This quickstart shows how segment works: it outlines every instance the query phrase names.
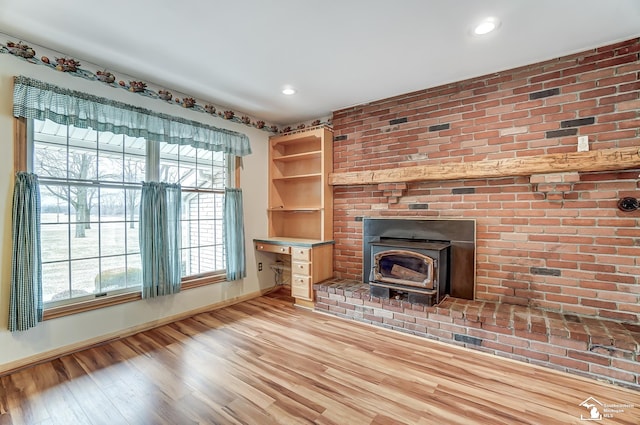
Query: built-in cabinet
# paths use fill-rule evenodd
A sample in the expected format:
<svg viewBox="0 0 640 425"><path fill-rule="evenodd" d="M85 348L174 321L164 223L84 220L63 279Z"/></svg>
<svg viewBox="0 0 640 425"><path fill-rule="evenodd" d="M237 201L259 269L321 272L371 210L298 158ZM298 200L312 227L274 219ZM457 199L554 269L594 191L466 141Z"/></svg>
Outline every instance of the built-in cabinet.
<svg viewBox="0 0 640 425"><path fill-rule="evenodd" d="M286 257L290 266L289 280L291 289L291 296L295 298L296 304L308 307L313 307L313 284L318 283L333 276L333 241L306 240L297 238L267 238L254 240L256 250L276 254L275 259Z"/></svg>
<svg viewBox="0 0 640 425"><path fill-rule="evenodd" d="M286 237L321 240L331 240L333 236L333 216L332 187L328 185L328 175L332 170L332 143L333 133L327 128L322 127L311 130L287 135L275 136L270 139L269 200L269 237Z"/></svg>
<svg viewBox="0 0 640 425"><path fill-rule="evenodd" d="M271 137L269 141L269 172L268 237L254 240L257 250L277 254L290 255L291 265L291 292L298 305L313 306L313 284L332 277L333 273L333 205L332 187L328 183L328 176L332 169L332 155L333 133L329 128L322 126L303 131Z"/></svg>

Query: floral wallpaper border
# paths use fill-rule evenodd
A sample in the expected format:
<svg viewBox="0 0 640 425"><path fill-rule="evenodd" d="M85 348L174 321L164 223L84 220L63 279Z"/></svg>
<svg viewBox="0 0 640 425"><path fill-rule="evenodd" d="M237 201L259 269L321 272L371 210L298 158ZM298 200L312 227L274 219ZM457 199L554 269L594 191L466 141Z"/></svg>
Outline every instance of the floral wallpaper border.
<svg viewBox="0 0 640 425"><path fill-rule="evenodd" d="M306 129L307 124L301 123L294 127L288 126L280 128L275 125L269 125L261 120L254 120L248 116L239 114L231 110L222 111L217 109L215 105L207 103L203 106L197 103L195 98L186 96L178 97L168 90L162 89L156 91L147 87L147 83L140 81L130 81L118 80L115 75L106 70L99 70L94 73L85 69L81 68L81 63L77 60L65 57L58 57L51 59L46 56L36 57L36 50L21 41L15 42L10 41L5 44L0 44L0 53L9 54L33 64L45 66L75 76L94 81L98 81L115 88L119 88L148 97L160 100L212 116L239 123L273 133L287 133L293 131ZM318 119L310 123L309 128L323 125L331 126L330 121L324 122Z"/></svg>

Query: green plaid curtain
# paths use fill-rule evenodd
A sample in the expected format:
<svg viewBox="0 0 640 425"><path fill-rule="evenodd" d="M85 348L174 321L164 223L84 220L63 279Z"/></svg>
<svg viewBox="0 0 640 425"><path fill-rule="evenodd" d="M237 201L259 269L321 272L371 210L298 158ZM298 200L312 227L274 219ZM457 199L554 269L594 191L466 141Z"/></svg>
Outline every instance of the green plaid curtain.
<svg viewBox="0 0 640 425"><path fill-rule="evenodd" d="M246 261L244 235L243 214L243 202L241 189L225 188L224 215L224 237L226 257L226 278L231 281L240 279L246 277Z"/></svg>
<svg viewBox="0 0 640 425"><path fill-rule="evenodd" d="M41 238L40 219L40 195L38 179L34 173L18 172L16 176L13 199L12 228L13 248L12 261L11 287L8 329L13 332L26 330L37 325L43 319L43 303L40 236Z"/></svg>
<svg viewBox="0 0 640 425"><path fill-rule="evenodd" d="M155 112L116 101L62 88L37 80L22 76L14 78L14 101L13 116L43 120L48 119L59 124L104 131L173 144L186 145L213 151L242 156L252 153L248 137L241 133L206 125L202 123Z"/></svg>
<svg viewBox="0 0 640 425"><path fill-rule="evenodd" d="M143 283L142 288L142 298L151 298L180 292L181 282L181 225L180 221L181 213L181 185L155 182L143 182L140 206L140 220L139 233Z"/></svg>

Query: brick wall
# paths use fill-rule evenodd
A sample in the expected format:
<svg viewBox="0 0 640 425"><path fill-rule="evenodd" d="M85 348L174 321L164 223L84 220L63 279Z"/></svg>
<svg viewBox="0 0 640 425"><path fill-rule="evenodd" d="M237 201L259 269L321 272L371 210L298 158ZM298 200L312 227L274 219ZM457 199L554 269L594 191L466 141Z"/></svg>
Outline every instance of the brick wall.
<svg viewBox="0 0 640 425"><path fill-rule="evenodd" d="M524 177L385 185L341 186L334 189L335 269L338 278L359 279L362 273L361 217L406 216L441 218L473 218L477 220L477 262L476 299L535 306L565 312L636 322L640 320L640 212L620 212L616 207L619 198L627 196L640 197L639 170L599 173L570 173ZM508 71L404 95L334 112L334 172L369 170L438 163L474 161L576 151L578 136L588 136L591 150L615 147L640 146L640 38Z"/></svg>

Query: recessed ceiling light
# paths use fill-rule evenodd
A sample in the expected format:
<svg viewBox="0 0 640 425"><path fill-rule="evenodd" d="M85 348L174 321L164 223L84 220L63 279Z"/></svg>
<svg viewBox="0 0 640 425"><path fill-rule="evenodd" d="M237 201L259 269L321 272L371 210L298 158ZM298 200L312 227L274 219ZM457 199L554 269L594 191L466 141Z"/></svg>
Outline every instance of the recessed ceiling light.
<svg viewBox="0 0 640 425"><path fill-rule="evenodd" d="M290 87L289 87L282 89L282 93L285 95L292 95L296 93L296 90Z"/></svg>
<svg viewBox="0 0 640 425"><path fill-rule="evenodd" d="M493 31L499 27L500 23L498 19L493 17L489 17L484 20L480 23L472 30L475 35L484 35L489 33Z"/></svg>

